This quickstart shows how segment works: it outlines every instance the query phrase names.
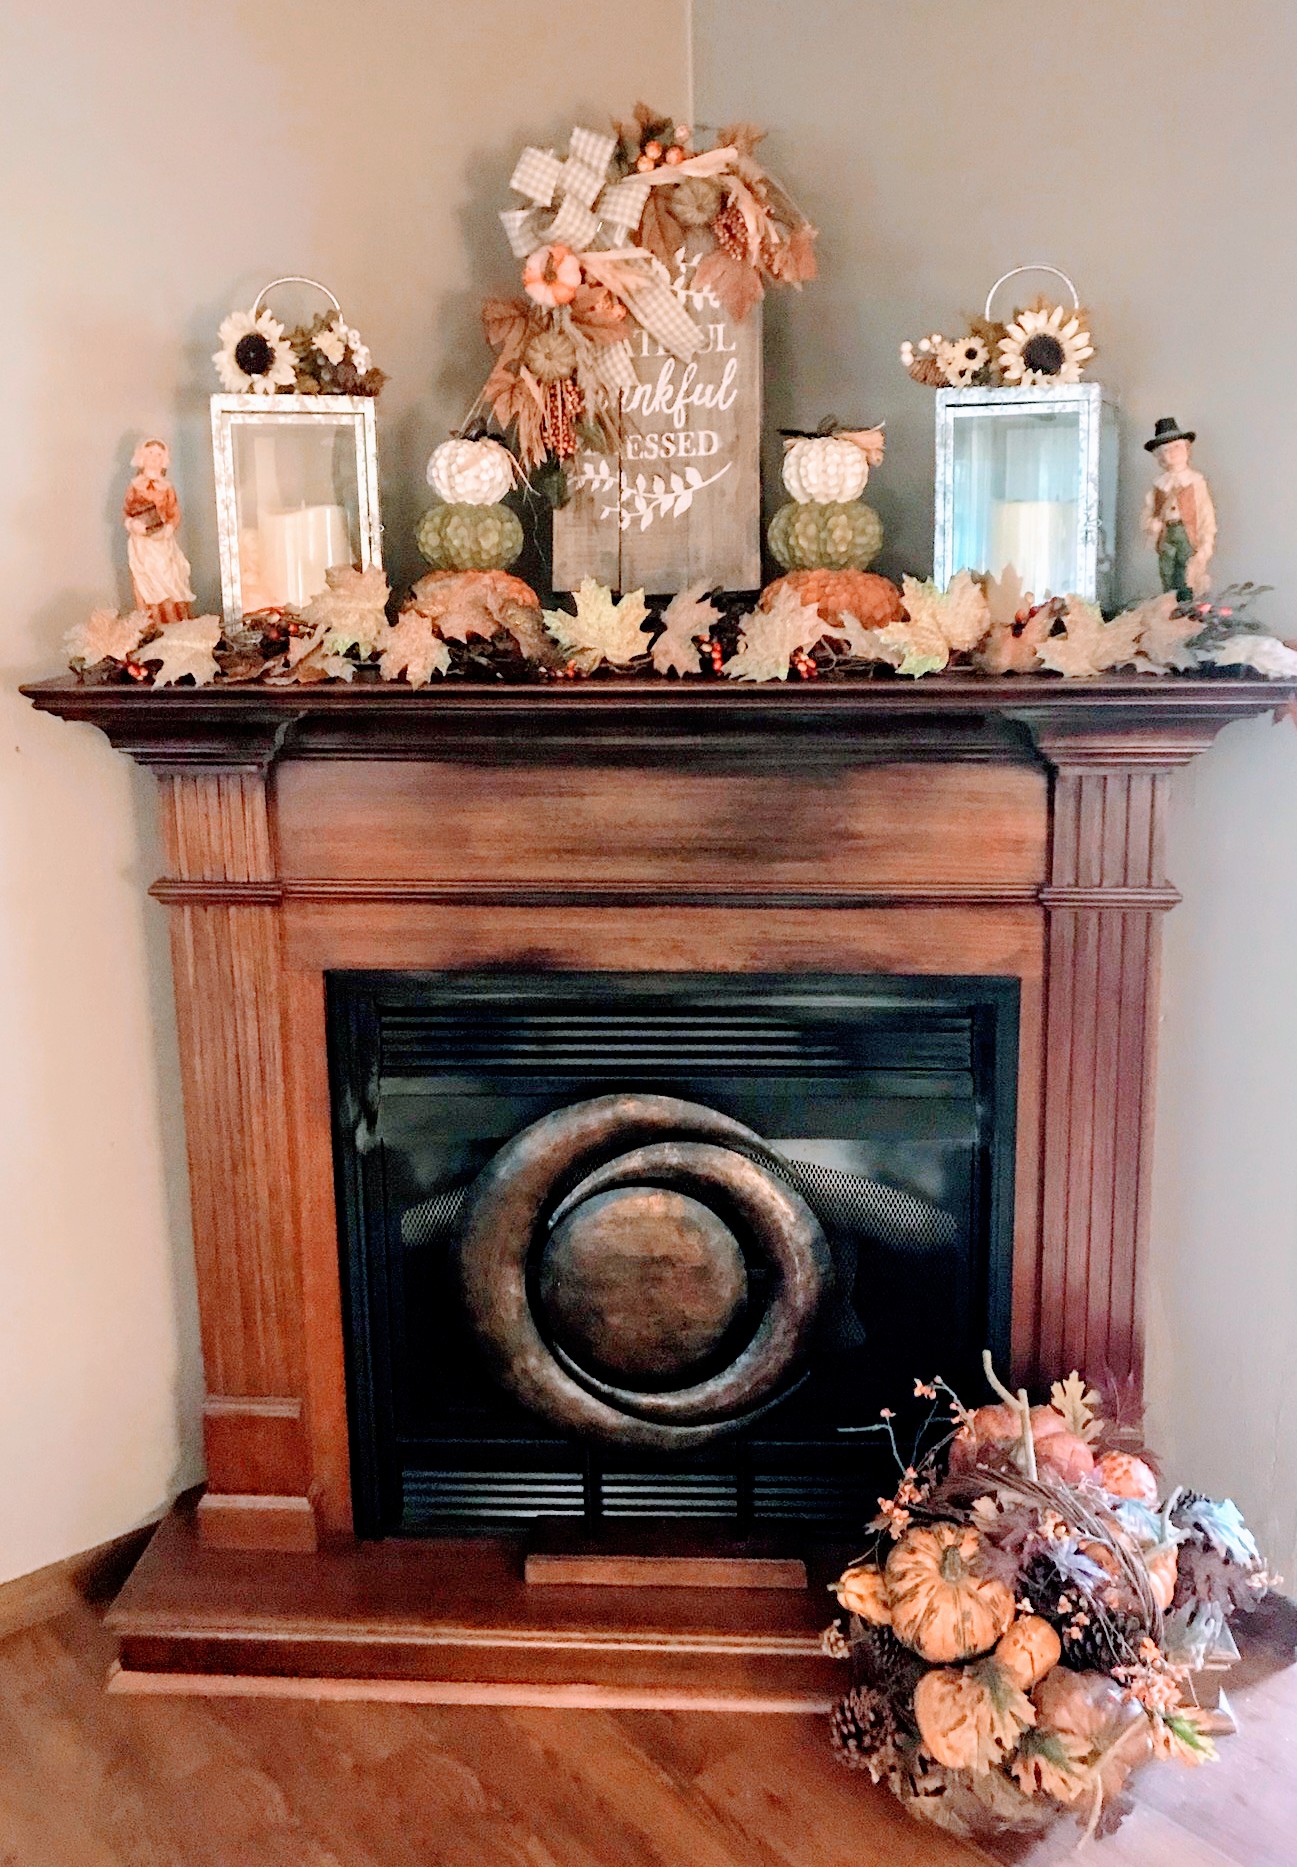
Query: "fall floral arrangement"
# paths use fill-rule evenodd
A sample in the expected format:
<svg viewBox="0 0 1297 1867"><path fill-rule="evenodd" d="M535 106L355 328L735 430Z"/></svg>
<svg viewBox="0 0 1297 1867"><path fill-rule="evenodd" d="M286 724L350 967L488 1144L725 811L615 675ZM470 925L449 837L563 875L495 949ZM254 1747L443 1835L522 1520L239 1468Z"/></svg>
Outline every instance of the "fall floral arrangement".
<svg viewBox="0 0 1297 1867"><path fill-rule="evenodd" d="M522 274L518 297L489 299L483 307L483 328L497 360L469 418L488 409L537 484L559 501L565 496L564 466L584 439L597 446L617 441L621 393L635 386L631 346L650 344L684 360L707 341L696 314L717 300L740 320L775 282L799 285L815 275L814 230L755 154L762 133L748 124L733 125L710 148L697 148L692 130L640 104L631 121L608 134L576 126L565 151L524 148L509 183L517 203L499 217Z"/></svg>
<svg viewBox="0 0 1297 1867"><path fill-rule="evenodd" d="M1036 388L1077 383L1095 352L1089 329L1090 320L1069 277L1053 266L1016 267L996 281L988 294L982 317L970 319L965 333L950 339L937 330L917 340L901 343L901 364L915 381L934 388L1007 387ZM1024 272L1051 272L1065 284L1072 301L1069 307L1047 297L1038 297L1001 320L992 315L996 293L1008 280Z"/></svg>
<svg viewBox="0 0 1297 1867"><path fill-rule="evenodd" d="M314 281L294 276L277 279L265 287L249 309L232 311L220 324L217 349L212 359L223 388L230 394L274 395L279 393L377 396L386 380L357 330L346 322L339 303L330 290ZM275 287L292 284L306 285L323 294L330 306L309 322L289 329L264 304Z"/></svg>
<svg viewBox="0 0 1297 1867"><path fill-rule="evenodd" d="M1273 1582L1234 1503L1167 1486L1118 1393L1103 1397L1075 1373L1054 1384L1048 1405L1035 1406L999 1384L987 1355L985 1369L999 1400L971 1412L941 1379L915 1382L915 1398L928 1403L911 1457L902 1456L890 1410L876 1429L888 1438L901 1477L894 1495L881 1498L867 1548L833 1586L845 1614L826 1630L825 1648L852 1668L853 1684L831 1715L831 1737L841 1761L888 1786L915 1816L966 1836L1037 1830L1072 1815L1088 1832L1107 1832L1122 1819L1131 1772L1152 1757L1199 1765L1214 1759L1213 1733L1231 1728L1227 1709L1207 1710L1194 1683L1205 1669L1227 1667L1238 1653L1228 1627L1232 1613L1256 1605Z"/></svg>

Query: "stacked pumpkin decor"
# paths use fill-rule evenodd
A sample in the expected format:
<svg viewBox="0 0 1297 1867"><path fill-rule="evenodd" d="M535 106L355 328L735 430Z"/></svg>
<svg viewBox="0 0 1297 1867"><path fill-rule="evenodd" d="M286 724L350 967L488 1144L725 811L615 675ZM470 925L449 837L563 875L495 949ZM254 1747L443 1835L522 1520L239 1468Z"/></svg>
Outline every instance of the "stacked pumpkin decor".
<svg viewBox="0 0 1297 1867"><path fill-rule="evenodd" d="M508 569L520 555L524 542L521 522L502 502L513 487L518 470L513 455L495 439L479 435L449 437L434 450L427 465L427 481L443 503L428 510L416 530L417 548L434 569L459 572Z"/></svg>
<svg viewBox="0 0 1297 1867"><path fill-rule="evenodd" d="M816 606L827 623L846 611L866 629L896 621L902 614L897 587L866 569L881 549L884 528L876 512L861 499L872 469L881 463L885 446L882 427L848 430L828 419L816 433L785 431L782 479L791 498L775 512L766 533L771 553L786 574L765 588L762 604L768 609L786 589Z"/></svg>
<svg viewBox="0 0 1297 1867"><path fill-rule="evenodd" d="M901 1458L890 1409L877 1429L888 1437L902 1477L893 1496L880 1499L868 1549L833 1585L845 1614L825 1632L825 1649L852 1667L853 1685L831 1715L831 1739L842 1761L887 1785L913 1815L971 1839L1074 1822L1084 1833L1111 1832L1128 1809L1127 1780L1144 1762L1161 1757L1192 1765L1215 1760L1214 1736L1234 1729L1223 1693L1210 1709L1197 1681L1239 1657L1228 1623L1236 1611L1256 1606L1273 1582L1235 1505L1164 1484L1116 1394L1105 1400L1076 1373L1053 1385L1049 1404L1034 1407L999 1384L987 1356L985 1369L1001 1401L970 1412L940 1378L915 1382L915 1398L929 1403L911 1459Z"/></svg>

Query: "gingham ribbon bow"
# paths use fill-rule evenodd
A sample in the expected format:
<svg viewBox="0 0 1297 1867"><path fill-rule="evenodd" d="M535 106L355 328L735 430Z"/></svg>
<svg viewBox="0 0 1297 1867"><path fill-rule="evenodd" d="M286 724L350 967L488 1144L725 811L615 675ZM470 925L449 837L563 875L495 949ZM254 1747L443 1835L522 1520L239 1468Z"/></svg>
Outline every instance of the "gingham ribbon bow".
<svg viewBox="0 0 1297 1867"><path fill-rule="evenodd" d="M542 246L561 243L579 254L597 248L624 248L642 218L652 184L643 176L631 176L609 183L606 175L616 149L616 138L578 126L572 129L567 157L529 145L522 151L509 185L533 205L501 212L500 218L515 257L524 260ZM643 277L627 300L633 318L664 348L685 358L704 343L704 336L647 253L643 254Z"/></svg>

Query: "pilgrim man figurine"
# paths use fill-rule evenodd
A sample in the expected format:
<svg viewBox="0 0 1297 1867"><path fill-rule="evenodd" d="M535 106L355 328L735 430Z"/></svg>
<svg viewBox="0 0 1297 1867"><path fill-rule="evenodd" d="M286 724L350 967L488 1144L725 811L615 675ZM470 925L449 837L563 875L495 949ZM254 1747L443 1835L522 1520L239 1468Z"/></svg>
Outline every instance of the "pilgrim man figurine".
<svg viewBox="0 0 1297 1867"><path fill-rule="evenodd" d="M177 541L180 513L177 495L168 477L170 458L168 445L157 438L143 440L131 459L136 472L129 484L122 509L128 540L128 559L136 607L147 612L156 624L163 625L191 616L194 593L190 585L190 566Z"/></svg>
<svg viewBox="0 0 1297 1867"><path fill-rule="evenodd" d="M1204 597L1210 589L1209 565L1215 548L1216 515L1209 487L1203 475L1189 464L1196 431L1181 429L1174 418L1158 418L1153 437L1145 443L1146 451L1156 453L1162 470L1146 497L1141 527L1156 551L1162 590L1175 592L1181 601Z"/></svg>

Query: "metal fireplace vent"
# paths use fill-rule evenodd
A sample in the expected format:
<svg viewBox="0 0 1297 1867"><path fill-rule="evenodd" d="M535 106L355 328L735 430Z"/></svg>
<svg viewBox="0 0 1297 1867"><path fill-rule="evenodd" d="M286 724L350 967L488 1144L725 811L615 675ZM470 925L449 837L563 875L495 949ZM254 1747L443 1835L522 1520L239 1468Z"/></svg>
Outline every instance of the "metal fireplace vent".
<svg viewBox="0 0 1297 1867"><path fill-rule="evenodd" d="M632 974L428 975L345 973L329 979L329 1018L355 1510L360 1534L520 1524L539 1518L705 1519L739 1528L778 1522L838 1527L857 1522L879 1487L873 1439L860 1433L911 1374L971 1370L984 1343L1003 1353L1008 1338L1017 986L1009 980ZM712 1185L744 1269L694 1367L630 1386L606 1367L585 1370L548 1297L555 1248L573 1206L620 1222L583 1232L592 1313L615 1333L620 1287L604 1276L637 1213L688 1207ZM795 1219L824 1266L768 1381L727 1414L726 1367L760 1363L761 1332L790 1296L790 1267L744 1231L746 1185ZM523 1224L515 1214L511 1162L531 1163L539 1138L562 1153L568 1131L588 1135ZM635 1325L657 1304L669 1336L675 1278L699 1267L669 1265L635 1297ZM503 1294L478 1290L467 1267L506 1260ZM511 1361L512 1330L526 1335L528 1352ZM702 1191L688 1180L691 1160L704 1166ZM633 1131L613 1141L623 1111ZM640 1182L667 1189L646 1202Z"/></svg>

